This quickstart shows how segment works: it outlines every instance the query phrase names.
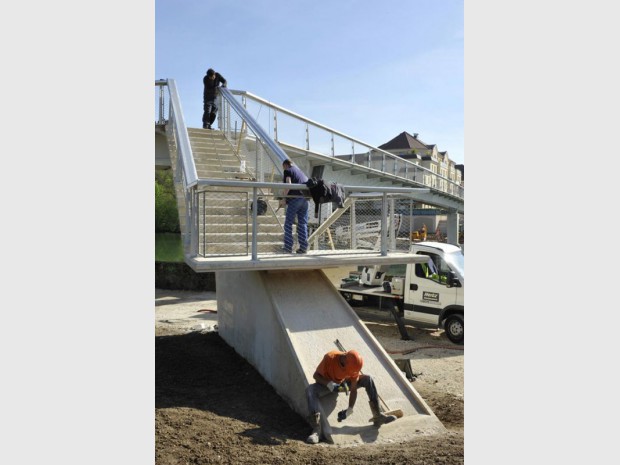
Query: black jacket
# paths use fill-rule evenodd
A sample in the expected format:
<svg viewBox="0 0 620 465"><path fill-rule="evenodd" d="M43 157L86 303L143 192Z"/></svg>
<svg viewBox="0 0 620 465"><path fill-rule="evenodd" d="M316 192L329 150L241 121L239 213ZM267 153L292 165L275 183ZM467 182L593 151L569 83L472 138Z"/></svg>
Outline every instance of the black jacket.
<svg viewBox="0 0 620 465"><path fill-rule="evenodd" d="M206 100L214 100L216 96L216 88L221 84L224 86L228 85L226 79L220 74L216 72L214 80L208 79L206 75L204 76L203 81L204 87L203 98Z"/></svg>

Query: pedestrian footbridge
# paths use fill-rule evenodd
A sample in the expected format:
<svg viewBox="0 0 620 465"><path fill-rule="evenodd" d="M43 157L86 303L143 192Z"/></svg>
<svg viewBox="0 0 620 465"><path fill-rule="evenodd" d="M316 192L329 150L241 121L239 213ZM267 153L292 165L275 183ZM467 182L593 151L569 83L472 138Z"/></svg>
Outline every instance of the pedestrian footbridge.
<svg viewBox="0 0 620 465"><path fill-rule="evenodd" d="M361 389L353 416L341 424L336 421L336 413L348 406L344 394L325 396L321 402L324 435L335 444L407 440L420 435L442 433L445 429L399 368L358 318L327 277L330 269L378 264L400 264L420 261L424 258L408 253L412 238L407 224L421 205L438 209L447 215L448 242L457 243L459 218L463 213L463 191L419 167L239 90L220 89L218 131L186 127L174 79L157 81L159 118L155 125L156 166L171 168L174 175L186 263L197 272L215 272L219 335L256 368L298 414L307 417L305 389L324 353L335 348L335 340L362 353L365 363L362 371L374 377L380 394L390 409L402 409L405 417L378 429L371 425L367 394ZM347 198L341 207L330 203L320 205L316 217L310 208L309 252L304 255L282 253L284 212L278 208L282 185L281 163L289 157L308 174L342 185ZM291 120L279 120L274 130L264 128L249 111L248 98L260 101L271 115L287 115ZM293 122L301 122L305 130L305 142L283 141L282 132ZM311 145L317 127L328 133L322 144ZM266 201L267 211L258 213L258 199ZM307 191L305 184L292 186Z"/></svg>

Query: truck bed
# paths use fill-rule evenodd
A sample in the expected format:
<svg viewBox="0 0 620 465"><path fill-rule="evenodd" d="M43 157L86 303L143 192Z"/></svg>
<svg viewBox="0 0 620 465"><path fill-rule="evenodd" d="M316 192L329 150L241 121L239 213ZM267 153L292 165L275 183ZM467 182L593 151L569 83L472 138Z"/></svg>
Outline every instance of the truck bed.
<svg viewBox="0 0 620 465"><path fill-rule="evenodd" d="M366 286L357 284L353 285L349 284L348 286L338 288L339 292L348 292L354 294L371 295L369 296L385 297L398 299L403 297L401 296L392 294L384 291L383 286Z"/></svg>

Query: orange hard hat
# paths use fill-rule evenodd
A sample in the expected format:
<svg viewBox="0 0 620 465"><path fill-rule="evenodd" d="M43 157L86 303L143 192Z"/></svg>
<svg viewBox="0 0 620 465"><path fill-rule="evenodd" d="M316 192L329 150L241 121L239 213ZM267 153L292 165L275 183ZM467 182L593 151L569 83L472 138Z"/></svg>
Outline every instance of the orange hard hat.
<svg viewBox="0 0 620 465"><path fill-rule="evenodd" d="M357 372L358 372L362 369L363 363L363 359L361 355L355 350L350 350L346 352L346 360L348 365L349 363L351 367Z"/></svg>

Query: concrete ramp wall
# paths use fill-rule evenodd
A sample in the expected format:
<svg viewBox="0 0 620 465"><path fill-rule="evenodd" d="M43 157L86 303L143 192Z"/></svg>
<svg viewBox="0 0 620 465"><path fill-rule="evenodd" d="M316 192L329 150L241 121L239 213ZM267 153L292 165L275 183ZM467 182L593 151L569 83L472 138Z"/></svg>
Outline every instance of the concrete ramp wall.
<svg viewBox="0 0 620 465"><path fill-rule="evenodd" d="M337 423L337 412L348 407L348 398L344 393L327 395L321 399L323 433L329 441L339 444L388 440L407 440L422 434L433 434L446 430L383 348L361 321L321 270L273 271L217 272L218 330L221 337L243 357L256 368L293 409L305 418L308 414L305 392L306 386L314 381L312 376L324 353L330 350L337 350L336 339L347 349L357 349L364 358L363 373L373 376L379 393L391 410L402 409L404 417L377 430L369 421L372 415L365 390L360 388L353 415L342 423Z"/></svg>

